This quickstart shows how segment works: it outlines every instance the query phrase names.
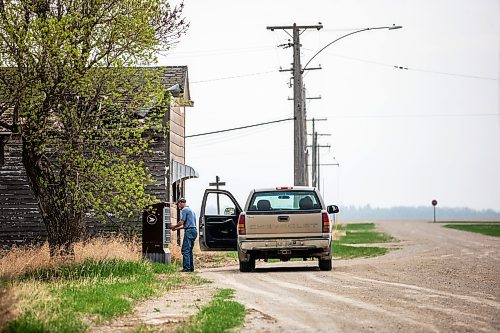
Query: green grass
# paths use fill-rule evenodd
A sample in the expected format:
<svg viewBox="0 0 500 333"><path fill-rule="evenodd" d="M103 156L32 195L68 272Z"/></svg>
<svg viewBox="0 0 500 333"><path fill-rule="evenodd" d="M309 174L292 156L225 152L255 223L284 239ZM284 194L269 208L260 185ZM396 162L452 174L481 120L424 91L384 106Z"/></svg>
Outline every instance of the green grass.
<svg viewBox="0 0 500 333"><path fill-rule="evenodd" d="M375 247L365 247L351 246L342 244L335 240L332 247L334 257L340 259L348 259L360 257L369 257L383 255L391 250L387 248Z"/></svg>
<svg viewBox="0 0 500 333"><path fill-rule="evenodd" d="M245 307L241 304L232 300L234 292L234 290L228 289L220 289L211 301L211 302L204 307L178 330L179 333L211 333L228 332L232 329L242 324L245 316Z"/></svg>
<svg viewBox="0 0 500 333"><path fill-rule="evenodd" d="M21 315L9 323L6 332L81 332L87 329L89 321L98 323L111 318L131 312L135 303L181 284L190 284L202 282L196 275L182 276L175 272L177 267L143 261L129 261L119 260L97 261L88 260L81 264L65 265L56 268L32 271L17 279L10 282L15 286L33 289L32 295L26 295L25 306ZM157 274L162 274L162 278L158 278ZM40 298L37 294L44 295Z"/></svg>
<svg viewBox="0 0 500 333"><path fill-rule="evenodd" d="M238 260L238 252L236 251L228 251L230 252L225 252L225 256L232 259Z"/></svg>
<svg viewBox="0 0 500 333"><path fill-rule="evenodd" d="M387 234L375 231L375 225L372 223L361 223L357 224L348 224L339 226L338 230L346 231L346 234L333 241L332 248L333 257L340 259L348 259L360 257L369 257L383 255L390 251L390 249L381 247L356 246L352 246L349 244L363 244L382 243L394 241L393 237Z"/></svg>
<svg viewBox="0 0 500 333"><path fill-rule="evenodd" d="M476 223L472 224L448 224L444 227L455 229L472 232L478 233L486 235L500 237L500 223Z"/></svg>
<svg viewBox="0 0 500 333"><path fill-rule="evenodd" d="M367 230L374 230L375 228L375 224L373 223L355 223L351 224L340 225L337 230L362 230L366 231Z"/></svg>
<svg viewBox="0 0 500 333"><path fill-rule="evenodd" d="M344 244L360 244L379 243L383 243L392 241L393 239L391 236L384 233L377 232L375 231L359 230L354 232L352 231L346 231L346 235L340 237L339 241Z"/></svg>

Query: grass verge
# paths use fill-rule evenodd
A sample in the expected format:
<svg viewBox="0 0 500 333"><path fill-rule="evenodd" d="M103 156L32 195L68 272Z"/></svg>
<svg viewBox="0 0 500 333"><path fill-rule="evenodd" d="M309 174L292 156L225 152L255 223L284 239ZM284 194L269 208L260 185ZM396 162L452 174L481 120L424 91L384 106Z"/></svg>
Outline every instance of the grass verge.
<svg viewBox="0 0 500 333"><path fill-rule="evenodd" d="M375 227L374 223L354 223L352 224L345 224L339 225L338 230L362 230L364 231L369 230L373 230L376 228Z"/></svg>
<svg viewBox="0 0 500 333"><path fill-rule="evenodd" d="M193 317L180 328L177 332L182 333L195 333L226 332L242 324L245 316L245 307L241 304L232 300L234 292L234 290L228 289L220 289L211 301L211 302L204 307Z"/></svg>
<svg viewBox="0 0 500 333"><path fill-rule="evenodd" d="M500 237L500 223L482 223L466 224L460 223L462 224L448 224L444 227L460 230L478 233L486 235Z"/></svg>
<svg viewBox="0 0 500 333"><path fill-rule="evenodd" d="M140 260L135 261L119 259L99 260L89 259L79 263L65 264L55 267L36 269L13 278L8 282L18 299L19 316L7 324L5 332L83 332L93 323L98 323L111 318L122 315L131 311L135 303L181 284L200 282L196 275L182 276L176 272L177 267Z"/></svg>
<svg viewBox="0 0 500 333"><path fill-rule="evenodd" d="M341 244L336 241L335 240L332 246L334 258L339 259L349 259L361 257L370 257L383 255L389 252L390 248L374 247L353 246Z"/></svg>
<svg viewBox="0 0 500 333"><path fill-rule="evenodd" d="M352 246L352 244L361 244L384 243L396 240L391 236L387 234L375 231L375 225L372 223L361 223L359 224L348 224L339 226L338 230L345 231L345 235L340 236L338 240L334 240L332 246L332 252L334 257L338 259L347 259L361 257L369 257L383 255L390 251L389 248L366 246Z"/></svg>

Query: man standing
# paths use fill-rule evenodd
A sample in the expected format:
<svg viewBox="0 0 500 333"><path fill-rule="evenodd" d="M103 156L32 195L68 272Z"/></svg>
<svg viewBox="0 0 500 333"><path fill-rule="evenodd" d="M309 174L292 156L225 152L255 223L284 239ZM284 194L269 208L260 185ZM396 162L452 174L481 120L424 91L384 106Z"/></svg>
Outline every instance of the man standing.
<svg viewBox="0 0 500 333"><path fill-rule="evenodd" d="M186 201L183 197L177 201L177 205L181 212L180 221L175 225L171 227L172 231L183 228L185 230L182 245L181 251L183 256L183 267L182 272L194 272L193 251L194 243L197 237L196 223L196 219L195 214L191 208L186 205Z"/></svg>

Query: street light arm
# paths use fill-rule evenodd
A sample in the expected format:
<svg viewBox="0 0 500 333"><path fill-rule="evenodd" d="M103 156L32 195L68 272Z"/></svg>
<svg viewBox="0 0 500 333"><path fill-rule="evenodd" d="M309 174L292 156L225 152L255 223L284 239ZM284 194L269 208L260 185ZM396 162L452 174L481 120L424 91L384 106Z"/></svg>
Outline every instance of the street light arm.
<svg viewBox="0 0 500 333"><path fill-rule="evenodd" d="M354 34L366 31L372 30L383 29L387 29L391 30L398 29L402 28L402 26L398 26L392 25L394 26L382 27L366 28L355 31L342 36L334 40L326 45L322 48L315 54L310 59L306 64L302 70L302 72L304 72L311 61L320 53L325 49L334 43L344 38Z"/></svg>

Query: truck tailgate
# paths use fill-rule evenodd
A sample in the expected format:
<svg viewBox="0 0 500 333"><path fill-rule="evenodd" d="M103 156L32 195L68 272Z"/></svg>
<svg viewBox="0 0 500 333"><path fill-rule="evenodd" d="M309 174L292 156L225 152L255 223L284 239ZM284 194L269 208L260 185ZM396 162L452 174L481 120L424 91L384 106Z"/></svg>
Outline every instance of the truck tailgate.
<svg viewBox="0 0 500 333"><path fill-rule="evenodd" d="M281 214L246 214L246 233L247 237L275 237L278 233L280 237L302 237L321 236L322 232L322 214L320 210L316 212L298 213L295 212L290 214L285 213Z"/></svg>

